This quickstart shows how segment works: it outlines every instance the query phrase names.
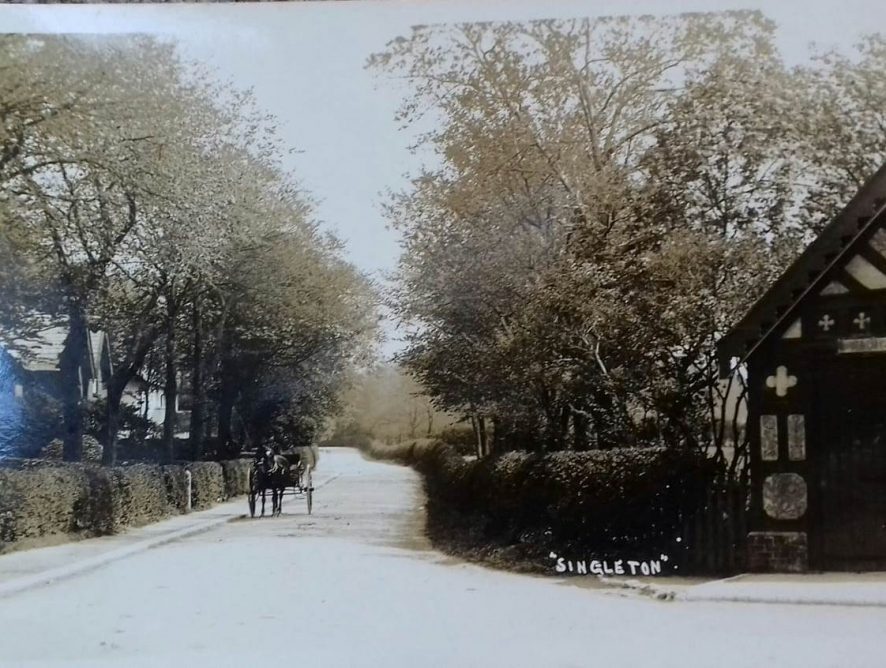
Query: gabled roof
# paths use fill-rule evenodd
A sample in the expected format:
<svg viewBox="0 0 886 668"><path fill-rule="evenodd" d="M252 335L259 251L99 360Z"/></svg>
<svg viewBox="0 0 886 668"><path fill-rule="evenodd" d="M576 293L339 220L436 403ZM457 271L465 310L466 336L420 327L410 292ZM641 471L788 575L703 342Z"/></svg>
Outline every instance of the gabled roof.
<svg viewBox="0 0 886 668"><path fill-rule="evenodd" d="M0 345L4 346L11 357L20 363L23 369L30 371L57 371L68 333L68 328L64 321L41 314L35 314L33 318L35 322L35 331L25 336L11 336L0 334ZM88 331L87 344L90 364L93 377L98 377L101 364L101 356L105 348L109 349L109 341L105 331Z"/></svg>
<svg viewBox="0 0 886 668"><path fill-rule="evenodd" d="M67 326L59 324L48 316L35 316L36 323L34 333L26 336L10 337L3 336L9 355L17 360L26 371L46 371L57 370L60 357L63 351L68 331Z"/></svg>
<svg viewBox="0 0 886 668"><path fill-rule="evenodd" d="M849 260L849 251L866 231L886 221L886 163L863 186L849 203L831 222L745 315L718 343L718 354L724 366L732 358L746 359L771 335L789 324L796 315L797 308L807 295L818 294L818 288L823 287L829 270Z"/></svg>
<svg viewBox="0 0 886 668"><path fill-rule="evenodd" d="M111 348L109 335L104 330L89 330L89 341L94 377L103 377L107 374L113 373L113 364L111 356Z"/></svg>

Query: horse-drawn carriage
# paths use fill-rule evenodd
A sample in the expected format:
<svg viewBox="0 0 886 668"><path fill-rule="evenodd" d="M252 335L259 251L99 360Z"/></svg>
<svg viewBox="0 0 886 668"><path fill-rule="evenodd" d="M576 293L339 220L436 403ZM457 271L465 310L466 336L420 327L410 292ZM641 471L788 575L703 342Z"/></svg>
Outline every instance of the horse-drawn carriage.
<svg viewBox="0 0 886 668"><path fill-rule="evenodd" d="M317 452L309 447L298 447L280 451L271 446L264 445L258 448L249 474L248 497L250 516L255 518L257 498L261 496L261 516L265 514L266 493L270 490L272 497L272 516L279 516L282 512L282 500L284 495L305 499L308 515L312 513L313 480L312 474L317 462Z"/></svg>

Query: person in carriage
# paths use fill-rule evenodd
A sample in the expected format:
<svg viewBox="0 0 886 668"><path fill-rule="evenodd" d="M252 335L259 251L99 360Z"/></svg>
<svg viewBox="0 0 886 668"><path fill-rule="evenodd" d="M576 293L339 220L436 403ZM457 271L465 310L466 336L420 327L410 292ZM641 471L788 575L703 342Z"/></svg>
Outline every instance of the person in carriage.
<svg viewBox="0 0 886 668"><path fill-rule="evenodd" d="M250 479L250 512L254 517L255 509L255 500L260 493L262 500L262 514L264 514L264 494L266 490L272 491L272 514L277 515L281 513L283 492L288 488L292 488L294 496L306 496L309 515L311 511L313 486L312 481L312 471L316 468L318 451L307 445L296 444L297 429L279 419L271 427L266 436L257 446Z"/></svg>

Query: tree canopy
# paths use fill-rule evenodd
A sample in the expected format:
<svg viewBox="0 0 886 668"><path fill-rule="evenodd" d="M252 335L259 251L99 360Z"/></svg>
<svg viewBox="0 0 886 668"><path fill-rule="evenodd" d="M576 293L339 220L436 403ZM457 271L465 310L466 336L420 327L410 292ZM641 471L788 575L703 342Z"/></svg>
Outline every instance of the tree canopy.
<svg viewBox="0 0 886 668"><path fill-rule="evenodd" d="M318 227L310 198L280 162L286 150L275 133L274 120L261 112L249 94L219 83L208 73L181 61L173 44L147 37L89 38L8 35L0 37L0 259L0 315L7 345L30 336L47 315L69 331L60 363L63 391L65 456L77 460L86 406L78 388L77 354L89 330L105 330L111 337L113 372L108 382L104 421L105 462L114 462L122 399L128 383L138 378L166 393L164 440L168 459L175 457L175 433L189 430L193 456L228 454L263 436L264 426L274 420L286 420L293 439L309 440L336 403L346 369L369 354L376 336L375 293L370 281L344 260L340 243ZM190 406L191 425L182 425L176 399L180 394Z"/></svg>
<svg viewBox="0 0 886 668"><path fill-rule="evenodd" d="M882 36L868 39L854 56L826 54L802 67L787 68L774 43L775 26L757 11L663 17L629 17L417 27L368 61L380 75L404 79L410 87L398 117L422 131L417 148L434 156L405 191L391 195L386 215L402 234L403 252L391 305L410 335L402 360L440 407L492 422L495 448L583 448L655 443L718 450L730 439L741 449L740 429L728 430L725 394L741 387L740 374L728 389L719 381L714 344L886 156L882 120L886 91L882 84L886 50Z"/></svg>

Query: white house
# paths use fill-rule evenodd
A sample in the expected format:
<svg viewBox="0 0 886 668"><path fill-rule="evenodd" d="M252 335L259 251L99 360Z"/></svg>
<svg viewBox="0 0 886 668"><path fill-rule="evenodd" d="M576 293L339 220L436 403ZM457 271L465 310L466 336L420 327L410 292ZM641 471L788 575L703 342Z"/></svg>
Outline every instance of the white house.
<svg viewBox="0 0 886 668"><path fill-rule="evenodd" d="M26 400L29 393L39 391L61 399L62 393L60 362L69 330L64 321L54 320L46 316L39 316L35 332L27 336L0 336L0 348L5 355L11 378L11 388L15 397ZM79 353L79 386L84 400L89 402L105 398L107 394L107 381L111 373L110 343L106 332L89 330L83 350Z"/></svg>
<svg viewBox="0 0 886 668"><path fill-rule="evenodd" d="M125 405L135 407L141 416L157 425L161 425L164 421L166 406L165 394L162 388L150 383L139 375L128 382L124 390L121 403ZM178 397L176 397L176 413L179 413Z"/></svg>
<svg viewBox="0 0 886 668"><path fill-rule="evenodd" d="M68 333L68 328L63 319L53 319L48 316L36 316L37 330L25 337L0 334L0 396L26 402L30 393L42 392L61 400L63 396L59 364ZM90 329L80 359L80 386L83 398L88 402L105 399L107 395L107 384L113 371L110 338L104 331ZM136 407L141 415L157 425L161 425L165 417L166 401L162 387L150 383L140 376L127 382L121 401L124 405ZM176 413L179 413L178 398L176 398Z"/></svg>

